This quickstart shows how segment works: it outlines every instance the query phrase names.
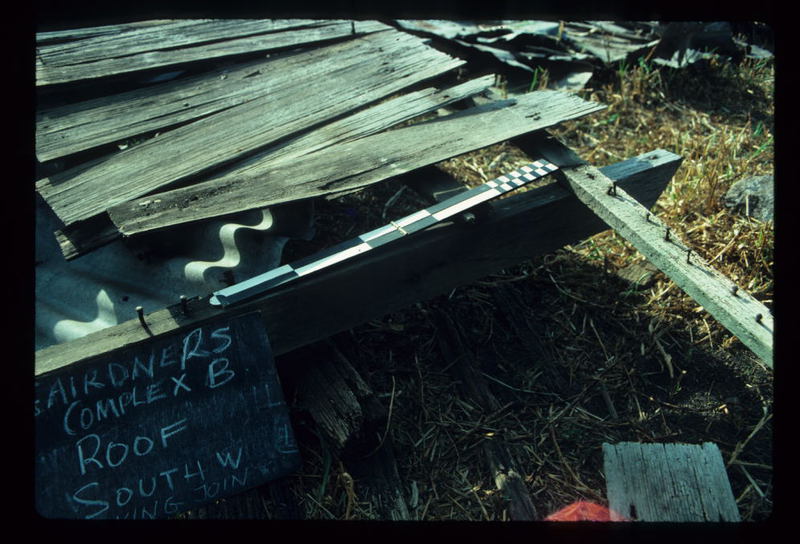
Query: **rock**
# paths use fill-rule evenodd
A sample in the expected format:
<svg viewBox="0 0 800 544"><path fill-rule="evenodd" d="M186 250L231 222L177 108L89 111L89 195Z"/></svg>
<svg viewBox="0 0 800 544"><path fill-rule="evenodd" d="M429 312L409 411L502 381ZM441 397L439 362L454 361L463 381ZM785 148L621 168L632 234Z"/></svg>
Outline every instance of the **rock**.
<svg viewBox="0 0 800 544"><path fill-rule="evenodd" d="M723 205L735 212L766 222L773 222L774 212L774 176L770 174L743 178L732 185L722 199Z"/></svg>

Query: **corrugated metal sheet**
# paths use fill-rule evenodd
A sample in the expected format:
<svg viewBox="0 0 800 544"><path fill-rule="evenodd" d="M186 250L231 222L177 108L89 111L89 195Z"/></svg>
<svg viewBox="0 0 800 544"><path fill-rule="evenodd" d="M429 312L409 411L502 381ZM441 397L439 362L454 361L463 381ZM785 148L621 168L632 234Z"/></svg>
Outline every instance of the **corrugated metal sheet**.
<svg viewBox="0 0 800 544"><path fill-rule="evenodd" d="M66 261L62 255L53 233L61 224L42 200L37 198L36 241L36 325L35 346L37 350L55 344L71 340L136 317L135 307L142 306L147 313L177 303L181 294L189 297L206 295L235 281L242 281L279 265L283 247L290 238L310 238L313 233L311 204L293 207L293 218L262 209L199 224L174 232L159 234L155 250L142 255L123 241L117 241L73 261Z"/></svg>

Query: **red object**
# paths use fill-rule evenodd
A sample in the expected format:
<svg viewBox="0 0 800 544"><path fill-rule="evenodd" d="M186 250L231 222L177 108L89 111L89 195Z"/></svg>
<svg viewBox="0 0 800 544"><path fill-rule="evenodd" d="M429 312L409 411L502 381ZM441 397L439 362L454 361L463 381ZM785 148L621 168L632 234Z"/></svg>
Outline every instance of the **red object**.
<svg viewBox="0 0 800 544"><path fill-rule="evenodd" d="M552 514L544 519L547 521L627 521L626 518L616 513L601 505L586 501L577 501Z"/></svg>

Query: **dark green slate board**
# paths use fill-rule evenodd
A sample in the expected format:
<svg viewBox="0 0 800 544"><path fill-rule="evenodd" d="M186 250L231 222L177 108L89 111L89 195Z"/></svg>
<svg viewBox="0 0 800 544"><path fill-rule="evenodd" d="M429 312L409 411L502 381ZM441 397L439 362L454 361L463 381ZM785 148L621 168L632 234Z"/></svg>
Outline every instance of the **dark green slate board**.
<svg viewBox="0 0 800 544"><path fill-rule="evenodd" d="M268 340L258 311L233 318L215 320L192 329L170 334L36 379L35 408L36 439L35 492L37 512L48 518L164 518L288 474L299 466L300 460Z"/></svg>

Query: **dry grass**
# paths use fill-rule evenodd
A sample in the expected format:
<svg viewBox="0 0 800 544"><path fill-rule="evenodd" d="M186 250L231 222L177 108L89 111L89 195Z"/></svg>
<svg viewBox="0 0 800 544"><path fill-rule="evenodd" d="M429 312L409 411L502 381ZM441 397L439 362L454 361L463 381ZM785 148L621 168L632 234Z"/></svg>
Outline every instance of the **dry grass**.
<svg viewBox="0 0 800 544"><path fill-rule="evenodd" d="M483 441L502 440L516 461L539 513L543 516L579 498L604 503L601 443L618 441L718 443L744 520L764 520L772 510L771 422L772 377L741 344L660 273L650 289L636 290L614 274L619 268L643 259L633 247L609 230L577 245L530 261L443 296L357 328L333 339L392 413L386 432L393 444L412 520L507 520L507 504L497 490L481 448ZM746 175L773 172L773 64L746 61L739 67L715 61L676 72L642 63L597 75L582 95L610 106L602 113L558 127L553 133L597 167L661 147L683 156L684 163L654 209L693 249L767 305L772 304L773 226L728 213L719 200L731 183ZM304 468L294 479L295 491L308 519L374 519L378 515L339 459L308 428L300 434ZM486 414L461 393L438 346L433 313L441 310L456 318L502 409ZM333 201L320 210L321 231L336 241L384 223L382 207L398 188L390 183ZM510 144L501 144L448 161L439 166L471 184L482 182L527 162L527 157ZM395 215L421 207L409 190L396 202Z"/></svg>

